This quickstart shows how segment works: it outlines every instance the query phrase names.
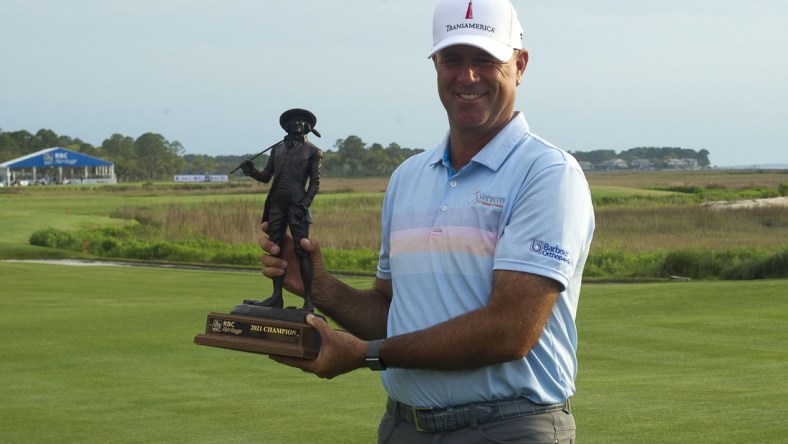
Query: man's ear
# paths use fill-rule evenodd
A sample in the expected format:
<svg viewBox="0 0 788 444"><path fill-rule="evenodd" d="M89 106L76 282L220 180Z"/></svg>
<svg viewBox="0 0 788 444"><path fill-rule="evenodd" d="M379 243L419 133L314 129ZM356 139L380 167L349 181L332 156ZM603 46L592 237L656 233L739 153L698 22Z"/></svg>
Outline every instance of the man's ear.
<svg viewBox="0 0 788 444"><path fill-rule="evenodd" d="M518 52L516 63L517 73L517 78L516 85L519 86L522 80L522 77L525 71L527 64L529 60L529 54L527 49L523 49Z"/></svg>

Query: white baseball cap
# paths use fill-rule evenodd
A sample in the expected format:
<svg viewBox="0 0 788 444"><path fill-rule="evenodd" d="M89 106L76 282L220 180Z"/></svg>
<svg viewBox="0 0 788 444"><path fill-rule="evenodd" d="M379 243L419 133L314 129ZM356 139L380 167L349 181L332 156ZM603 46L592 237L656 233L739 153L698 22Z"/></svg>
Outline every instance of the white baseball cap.
<svg viewBox="0 0 788 444"><path fill-rule="evenodd" d="M482 49L501 61L508 61L512 56L515 49L523 49L522 42L523 29L517 17L517 13L509 0L438 0L433 17L433 47L428 57L449 46L456 45L469 45Z"/></svg>

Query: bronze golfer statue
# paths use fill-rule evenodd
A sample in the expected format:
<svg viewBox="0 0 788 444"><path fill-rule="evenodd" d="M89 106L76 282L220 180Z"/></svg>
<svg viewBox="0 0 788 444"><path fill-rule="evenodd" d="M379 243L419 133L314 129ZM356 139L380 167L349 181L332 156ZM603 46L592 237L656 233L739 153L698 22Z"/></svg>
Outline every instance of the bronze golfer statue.
<svg viewBox="0 0 788 444"><path fill-rule="evenodd" d="M227 313L212 312L207 315L204 334L197 334L194 339L195 344L249 352L313 359L317 357L321 346L321 339L316 329L306 322L307 315L314 312L312 297L313 266L310 253L301 249L300 240L309 237L309 226L312 222L310 207L319 189L322 151L306 139L310 132L320 136L315 129L316 117L308 110L295 108L284 112L280 117L280 125L287 133L284 139L251 158L241 163L234 171L241 169L245 175L267 184L273 179L265 201L262 222L268 222L268 235L273 242L283 246L288 228L293 239L304 287L304 304L300 310L293 307L283 308L283 277L273 277L273 295L263 300L245 300ZM271 153L263 170L256 170L253 160L270 149Z"/></svg>
<svg viewBox="0 0 788 444"><path fill-rule="evenodd" d="M272 242L283 246L288 227L293 239L304 287L304 303L302 310L314 312L311 296L313 269L310 252L301 249L300 240L309 237L309 227L312 222L310 207L319 189L322 151L306 139L310 132L320 137L320 133L315 130L316 116L308 110L296 108L284 112L280 117L279 124L287 133L284 140L274 145L267 162L263 170L257 170L251 159L243 162L240 167L245 175L264 183L273 180L265 201L262 222L268 222L268 235ZM243 304L267 307L283 308L283 277L273 277L273 293L269 298L259 301L245 300Z"/></svg>

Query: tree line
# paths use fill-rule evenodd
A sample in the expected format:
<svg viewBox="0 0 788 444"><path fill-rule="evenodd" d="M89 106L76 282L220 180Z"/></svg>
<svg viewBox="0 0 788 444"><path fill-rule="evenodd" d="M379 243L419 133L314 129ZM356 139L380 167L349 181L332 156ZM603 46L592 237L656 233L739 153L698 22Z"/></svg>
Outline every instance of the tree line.
<svg viewBox="0 0 788 444"><path fill-rule="evenodd" d="M216 156L188 154L180 142L168 140L160 134L149 132L135 138L115 133L96 147L78 138L57 134L49 129L42 129L33 134L25 130L15 131L4 131L0 128L0 162L11 160L46 148L61 147L113 162L118 181L125 182L172 180L172 176L180 174L227 174L244 160L252 157L255 153ZM378 143L368 144L357 136L351 135L344 139L337 139L331 150L324 150L322 174L326 176L358 177L363 176L389 176L405 159L425 150L417 148L405 148L393 142L384 147ZM616 158L625 160L648 159L656 164L670 158L696 158L700 167L709 166L709 151L678 148L637 147L617 153L613 150L598 150L586 152L570 152L580 161L586 161L596 164ZM263 168L267 159L267 154L255 159L256 167Z"/></svg>
<svg viewBox="0 0 788 444"><path fill-rule="evenodd" d="M143 181L170 180L184 165L184 147L177 141L169 141L162 135L150 132L134 138L118 134L114 134L97 147L80 139L58 134L48 129L42 129L34 134L24 130L10 132L0 131L0 161L4 162L48 148L60 147L113 162L118 181Z"/></svg>
<svg viewBox="0 0 788 444"><path fill-rule="evenodd" d="M94 146L80 139L58 134L48 129L42 129L34 134L24 130L8 132L0 130L0 162L11 160L46 148L61 147L113 162L117 180L123 182L172 180L172 176L180 174L227 174L244 160L257 153L238 155L220 155L216 156L188 154L180 142L167 140L164 136L150 132L134 138L120 134L114 134L99 146ZM333 146L334 150L324 150L322 174L328 176L389 176L399 164L409 157L424 150L407 148L392 143L385 147L378 143L369 145L357 136L351 135L344 139L338 139ZM262 155L255 160L257 167L263 169L268 155Z"/></svg>
<svg viewBox="0 0 788 444"><path fill-rule="evenodd" d="M637 147L619 152L612 150L597 150L586 152L575 151L570 153L579 161L585 161L595 165L598 165L614 159L621 159L627 162L631 162L642 159L651 161L655 167L664 167L669 159L696 159L699 167L706 167L710 165L709 156L710 152L704 149L697 151L690 149L675 147Z"/></svg>

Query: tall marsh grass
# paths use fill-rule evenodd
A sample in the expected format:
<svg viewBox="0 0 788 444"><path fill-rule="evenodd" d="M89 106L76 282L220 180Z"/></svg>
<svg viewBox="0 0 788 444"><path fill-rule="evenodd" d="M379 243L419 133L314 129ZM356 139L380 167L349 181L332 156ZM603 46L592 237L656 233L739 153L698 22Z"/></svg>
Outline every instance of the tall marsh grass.
<svg viewBox="0 0 788 444"><path fill-rule="evenodd" d="M319 240L322 246L328 247L340 250L349 250L364 249L379 250L381 238L381 212L383 195L379 193L357 194L338 194L322 196L315 200L313 207L313 217L315 221L310 234Z"/></svg>
<svg viewBox="0 0 788 444"><path fill-rule="evenodd" d="M773 189L777 189L781 183L788 183L788 170L726 170L711 169L707 170L687 171L676 170L648 171L633 171L629 170L613 171L589 171L585 173L591 187L604 186L612 186L625 187L633 189L649 189L671 187L696 187L708 189L728 189L733 190L752 189L761 187Z"/></svg>
<svg viewBox="0 0 788 444"><path fill-rule="evenodd" d="M230 201L208 201L193 205L175 204L150 207L122 207L113 213L113 217L136 220L152 235L156 235L163 240L176 241L199 237L205 237L229 244L252 242L260 233L259 224L262 211L262 203L247 199L239 199Z"/></svg>
<svg viewBox="0 0 788 444"><path fill-rule="evenodd" d="M684 249L715 250L734 248L754 248L772 250L781 244L788 244L788 207L771 207L744 209L716 209L695 205L661 206L600 206L595 209L597 224L593 245L593 249L619 249L636 253L650 251ZM193 205L168 205L157 207L124 207L115 212L116 217L134 219L164 240L173 241L204 237L230 244L254 242L261 236L260 225L262 201L240 199L231 201L208 201ZM322 246L341 250L378 249L380 244L380 214L382 194L341 194L322 196L316 200L312 208L314 222L310 235L320 240Z"/></svg>
<svg viewBox="0 0 788 444"><path fill-rule="evenodd" d="M592 249L618 249L634 252L683 249L695 249L708 251L735 248L755 248L769 250L788 245L788 207L771 207L744 209L716 209L700 206L675 206L671 207L601 207L596 209L596 228Z"/></svg>
<svg viewBox="0 0 788 444"><path fill-rule="evenodd" d="M229 244L256 242L261 235L260 225L264 200L262 196L259 200L242 199L227 201L208 201L192 205L175 204L155 207L123 207L112 215L116 217L135 220L147 228L152 236L156 231L163 240L176 241L199 237L205 237ZM309 235L320 240L321 245L341 250L378 249L380 244L380 214L382 202L382 193L355 193L351 194L331 194L317 198L311 209L314 221Z"/></svg>
<svg viewBox="0 0 788 444"><path fill-rule="evenodd" d="M586 277L620 279L680 276L700 278L750 279L760 277L788 277L788 208L779 206L741 209L719 209L700 205L714 193L744 197L757 193L773 194L779 192L746 182L761 177L757 174L731 176L742 190L720 181L725 178L723 173L693 175L681 185L674 184L682 176L639 173L603 176L605 185L592 185L597 226L585 273ZM265 194L242 194L232 199L204 195L175 198L172 204L120 207L112 216L135 221L113 233L100 229L66 235L56 230L40 231L30 240L33 244L79 251L89 244L87 253L105 257L165 260L185 262L258 266L260 251L256 244L261 235L260 221ZM381 236L380 218L385 181L347 181L334 182L333 192L322 193L314 200L311 236L320 240L327 266L332 270L373 273ZM651 188L629 188L623 184L637 175L645 183L656 182ZM776 173L768 176L770 183L785 184L786 176ZM195 203L194 197L205 199Z"/></svg>

